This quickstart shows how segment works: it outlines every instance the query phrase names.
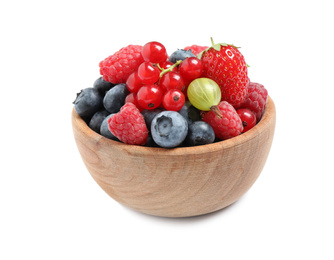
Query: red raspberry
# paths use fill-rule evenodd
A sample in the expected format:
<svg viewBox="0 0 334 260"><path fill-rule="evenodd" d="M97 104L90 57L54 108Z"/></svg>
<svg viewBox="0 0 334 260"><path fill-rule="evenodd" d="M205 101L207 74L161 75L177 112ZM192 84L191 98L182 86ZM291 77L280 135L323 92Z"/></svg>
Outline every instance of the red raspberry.
<svg viewBox="0 0 334 260"><path fill-rule="evenodd" d="M217 105L222 115L222 118L219 117L212 111L207 112L202 120L210 125L213 129L217 138L224 140L237 136L242 132L243 128L242 122L236 111L233 106L226 101L222 101Z"/></svg>
<svg viewBox="0 0 334 260"><path fill-rule="evenodd" d="M110 131L121 141L127 144L141 145L145 145L147 141L148 134L148 130L143 116L138 109L133 103L126 103L121 109L118 113L111 117L108 121L108 126Z"/></svg>
<svg viewBox="0 0 334 260"><path fill-rule="evenodd" d="M196 57L199 53L208 48L207 46L191 45L192 46L188 46L183 49L185 50L189 50L189 48Z"/></svg>
<svg viewBox="0 0 334 260"><path fill-rule="evenodd" d="M250 82L248 85L248 93L245 100L241 106L243 108L247 108L251 110L256 116L257 123L261 118L263 114L267 101L268 96L268 92L262 84Z"/></svg>
<svg viewBox="0 0 334 260"><path fill-rule="evenodd" d="M142 46L136 45L129 45L121 49L112 55L108 57L99 63L100 70L100 74L102 75L104 80L110 82L114 84L125 83L130 74L134 72L144 60L141 53Z"/></svg>

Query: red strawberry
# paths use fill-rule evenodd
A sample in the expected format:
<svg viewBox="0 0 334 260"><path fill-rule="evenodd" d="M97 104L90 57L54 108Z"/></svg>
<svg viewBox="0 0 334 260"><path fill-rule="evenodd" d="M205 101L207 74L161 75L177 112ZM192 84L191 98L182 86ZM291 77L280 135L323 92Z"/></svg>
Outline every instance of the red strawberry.
<svg viewBox="0 0 334 260"><path fill-rule="evenodd" d="M246 98L247 92L247 86L249 82L247 65L243 56L238 49L238 48L232 45L224 44L213 44L213 46L209 48L199 55L203 65L203 72L202 77L206 77L212 79L221 87L222 99L230 103L236 108L240 106Z"/></svg>

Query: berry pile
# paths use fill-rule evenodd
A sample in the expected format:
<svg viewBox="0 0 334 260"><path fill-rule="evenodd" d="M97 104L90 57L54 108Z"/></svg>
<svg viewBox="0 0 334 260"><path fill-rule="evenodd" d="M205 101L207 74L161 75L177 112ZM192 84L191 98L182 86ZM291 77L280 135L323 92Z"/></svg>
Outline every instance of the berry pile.
<svg viewBox="0 0 334 260"><path fill-rule="evenodd" d="M235 45L223 44L214 44L212 39L212 47L193 45L175 51L169 56L164 45L155 41L149 42L142 46L138 45L128 45L99 63L101 77L96 80L92 87L81 90L74 102L74 107L76 111L86 122L92 130L110 139L128 144L167 148L203 145L235 137L249 130L261 120L267 101L268 93L264 86L250 81L248 75L248 69L244 57Z"/></svg>

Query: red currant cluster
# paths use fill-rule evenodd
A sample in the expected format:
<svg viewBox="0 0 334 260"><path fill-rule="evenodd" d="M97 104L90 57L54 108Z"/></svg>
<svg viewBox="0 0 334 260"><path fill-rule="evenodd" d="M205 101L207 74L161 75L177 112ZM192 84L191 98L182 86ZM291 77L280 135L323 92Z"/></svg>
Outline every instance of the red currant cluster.
<svg viewBox="0 0 334 260"><path fill-rule="evenodd" d="M177 111L181 109L185 103L188 84L193 80L201 76L202 72L202 61L195 57L190 57L181 62L181 60L174 63L168 61L168 57L166 49L160 42L149 42L143 46L141 52L144 62L139 65L138 69L129 76L126 82L127 88L131 92L126 98L125 103L130 102L135 104L140 111L147 109L154 109L162 105L166 110Z"/></svg>

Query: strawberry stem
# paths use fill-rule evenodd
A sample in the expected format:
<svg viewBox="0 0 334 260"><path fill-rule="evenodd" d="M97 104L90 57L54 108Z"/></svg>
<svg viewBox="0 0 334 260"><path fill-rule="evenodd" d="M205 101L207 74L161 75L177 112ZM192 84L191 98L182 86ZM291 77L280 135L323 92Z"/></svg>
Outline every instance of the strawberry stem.
<svg viewBox="0 0 334 260"><path fill-rule="evenodd" d="M214 42L212 37L210 37L212 45L213 46L214 46Z"/></svg>

